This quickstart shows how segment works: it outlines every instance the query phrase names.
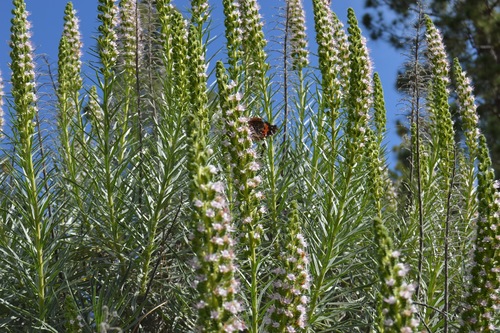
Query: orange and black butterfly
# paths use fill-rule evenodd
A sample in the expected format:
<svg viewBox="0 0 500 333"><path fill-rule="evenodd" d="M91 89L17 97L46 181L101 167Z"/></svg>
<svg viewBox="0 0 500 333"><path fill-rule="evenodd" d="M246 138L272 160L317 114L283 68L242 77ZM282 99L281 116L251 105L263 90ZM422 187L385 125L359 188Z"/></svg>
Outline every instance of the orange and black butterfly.
<svg viewBox="0 0 500 333"><path fill-rule="evenodd" d="M273 135L278 131L278 127L275 125L273 125L259 117L253 117L248 120L248 124L250 128L251 132L251 137L253 141L261 141L269 136Z"/></svg>

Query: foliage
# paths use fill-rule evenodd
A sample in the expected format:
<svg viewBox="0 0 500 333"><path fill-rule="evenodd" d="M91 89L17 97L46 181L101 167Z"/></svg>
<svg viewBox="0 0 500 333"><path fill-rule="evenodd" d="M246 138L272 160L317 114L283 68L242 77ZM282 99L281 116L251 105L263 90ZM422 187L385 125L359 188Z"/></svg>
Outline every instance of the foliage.
<svg viewBox="0 0 500 333"><path fill-rule="evenodd" d="M10 87L0 86L0 104L9 113L1 143L0 230L0 329L6 332L239 332L403 332L494 331L499 324L500 206L484 136L480 133L473 95L466 75L455 60L458 102L465 145L456 145L449 104L449 67L441 37L429 17L421 17L420 26L426 30L427 59L415 52L414 66L429 69L425 81L417 71L409 94L413 111L408 142L410 162L397 185L392 183L387 170L384 140L386 121L382 84L372 69L369 54L354 12L349 9L347 30L323 0L313 0L317 59L307 48L302 1L285 1L282 75L273 62L256 0L223 1L226 40L212 74L207 58L211 45L210 5L205 0L192 0L190 13L183 15L166 0L147 2L99 0L97 44L89 82L83 81L78 20L71 2L66 7L53 94L56 136L38 121L44 105L37 100L37 81L26 6L22 0L14 0ZM261 117L270 122L281 122L279 133L259 141L252 131L265 130L248 126L249 117Z"/></svg>
<svg viewBox="0 0 500 333"><path fill-rule="evenodd" d="M500 24L500 7L498 1L493 0L475 1L477 0L447 1L437 0L416 2L407 0L365 0L365 6L369 11L362 17L363 24L368 30L372 39L385 39L394 47L409 50L413 44L409 40L411 36L411 24L420 11L419 5L425 6L423 10L431 16L435 24L442 32L443 40L451 59L458 58L471 79L475 93L478 98L478 112L481 117L480 126L486 136L492 156L492 162L498 179L500 172L500 144L496 130L500 124L500 66L498 60L500 56L500 38L498 33Z"/></svg>

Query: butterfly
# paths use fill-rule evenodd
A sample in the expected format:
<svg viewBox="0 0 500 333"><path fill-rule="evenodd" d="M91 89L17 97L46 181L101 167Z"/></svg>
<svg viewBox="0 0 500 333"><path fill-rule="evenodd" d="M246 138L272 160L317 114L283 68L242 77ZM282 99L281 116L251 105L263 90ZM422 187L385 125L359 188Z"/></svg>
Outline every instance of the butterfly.
<svg viewBox="0 0 500 333"><path fill-rule="evenodd" d="M278 127L275 125L273 125L259 117L253 117L248 120L248 124L250 128L251 132L251 137L253 141L259 141L264 139L269 136L273 135L278 131Z"/></svg>

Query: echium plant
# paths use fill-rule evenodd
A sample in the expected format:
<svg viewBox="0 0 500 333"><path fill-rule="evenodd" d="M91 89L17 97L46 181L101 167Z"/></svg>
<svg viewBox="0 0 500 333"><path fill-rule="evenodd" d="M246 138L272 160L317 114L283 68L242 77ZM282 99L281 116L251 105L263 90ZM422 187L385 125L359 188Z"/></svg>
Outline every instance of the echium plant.
<svg viewBox="0 0 500 333"><path fill-rule="evenodd" d="M119 24L116 28L118 41L119 52L118 65L122 71L120 92L122 93L121 105L121 120L122 132L125 133L132 127L133 136L139 144L139 158L142 159L143 155L143 119L139 96L141 87L139 77L140 73L139 68L141 68L143 63L143 36L140 19L140 13L135 0L120 0L119 5ZM121 135L122 146L126 145L129 141L126 135ZM142 173L138 176L142 179ZM142 163L142 160L137 163Z"/></svg>
<svg viewBox="0 0 500 333"><path fill-rule="evenodd" d="M60 136L61 145L63 150L63 159L68 175L72 180L74 184L76 180L76 163L73 158L76 157L74 140L70 140L77 132L77 128L82 128L80 113L80 101L79 94L82 87L81 69L82 65L81 58L81 51L82 45L78 18L71 2L67 3L65 10L63 33L59 43L58 66L58 84L57 88L58 106L59 111L58 115ZM80 137L80 143L84 140Z"/></svg>
<svg viewBox="0 0 500 333"><path fill-rule="evenodd" d="M66 188L70 193L71 200L80 211L84 211L84 200L81 195L82 185L80 181L84 176L84 168L83 164L78 162L77 157L85 154L87 148L85 145L86 137L81 109L80 91L83 85L81 74L82 63L81 58L82 54L81 49L83 45L79 28L79 20L71 2L68 2L65 8L64 23L63 32L59 43L57 89L56 93L58 100L58 126L61 150L61 169L67 179L71 180ZM88 218L86 215L82 215L82 228L89 228Z"/></svg>
<svg viewBox="0 0 500 333"><path fill-rule="evenodd" d="M496 332L500 323L500 207L500 196L497 190L499 184L494 182L494 172L492 168L485 137L480 133L478 152L478 172L477 176L478 184L477 195L479 203L478 210L478 215L470 275L469 289L466 301L465 309L462 315L463 321L460 331L477 333L482 332Z"/></svg>
<svg viewBox="0 0 500 333"><path fill-rule="evenodd" d="M229 76L232 81L237 82L240 80L241 70L241 64L243 35L243 31L241 27L242 24L240 8L240 4L238 0L223 0L224 13L225 17L224 26L225 24L225 34L227 42L226 44L229 68L228 67Z"/></svg>
<svg viewBox="0 0 500 333"><path fill-rule="evenodd" d="M308 291L310 288L310 278L308 268L309 259L307 252L307 245L304 235L301 231L297 203L294 201L291 206L292 211L290 220L287 226L287 232L282 238L282 247L283 251L278 255L278 267L273 270L275 277L269 297L271 301L266 311L266 315L263 321L265 327L264 332L304 332L307 325L307 308L309 300Z"/></svg>
<svg viewBox="0 0 500 333"><path fill-rule="evenodd" d="M101 72L104 76L105 81L110 80L118 60L118 48L117 43L118 37L115 29L119 21L118 9L113 0L99 0L98 10L99 10L98 18L101 23L99 27L99 31L100 33L97 41L99 57L102 65Z"/></svg>
<svg viewBox="0 0 500 333"><path fill-rule="evenodd" d="M290 36L290 53L292 65L292 69L296 73L297 81L294 87L295 96L292 97L296 106L298 118L297 127L299 140L303 141L305 133L305 125L307 94L306 84L304 74L304 70L309 64L308 53L308 46L305 21L305 14L302 0L291 0L287 2L287 11L288 23L287 30ZM288 124L287 114L285 114L283 131L286 132ZM285 103L289 103L287 100Z"/></svg>
<svg viewBox="0 0 500 333"><path fill-rule="evenodd" d="M200 332L236 332L244 329L245 325L237 316L242 310L241 304L235 297L239 291L239 283L235 277L235 259L233 234L234 230L224 194L224 184L220 181L214 181L218 169L213 165L207 164L205 151L195 151L193 155L195 159L190 161L193 178L194 185L191 192L194 226L192 237L192 246L196 256L193 261L193 267L196 273L194 282L198 293L196 306L198 317L196 330Z"/></svg>
<svg viewBox="0 0 500 333"><path fill-rule="evenodd" d="M347 38L338 19L332 12L328 4L325 0L314 0L313 3L316 37L316 41L318 45L319 67L322 78L321 84L323 91L323 97L321 107L329 112L330 120L330 125L333 131L335 122L338 117L341 104L342 92L345 81L340 81L342 70L340 69L348 67L346 60L343 53L348 44L345 39Z"/></svg>
<svg viewBox="0 0 500 333"><path fill-rule="evenodd" d="M64 10L64 27L59 46L58 73L57 77L58 83L57 92L60 108L69 113L63 117L73 120L75 109L78 105L78 98L80 90L82 87L82 79L80 73L82 67L82 63L81 59L82 53L81 49L83 45L81 38L79 27L80 23L72 3L69 1Z"/></svg>
<svg viewBox="0 0 500 333"><path fill-rule="evenodd" d="M143 50L142 35L142 30L138 8L136 6L136 0L121 0L119 4L119 9L120 23L117 29L121 50L120 57L125 75L125 80L124 85L133 85L136 72L136 66L141 66L141 58Z"/></svg>
<svg viewBox="0 0 500 333"><path fill-rule="evenodd" d="M386 110L382 85L379 74L374 72L373 79L373 105L374 113L375 133L377 140L378 145L380 146L386 130Z"/></svg>
<svg viewBox="0 0 500 333"><path fill-rule="evenodd" d="M124 131L127 131L127 121L132 117L136 137L140 141L142 136L141 129L142 128L139 117L141 113L140 106L136 104L138 100L136 95L139 94L139 69L142 65L142 61L143 45L139 11L136 5L136 0L121 0L119 3L119 24L116 29L119 43L119 65L123 71L121 83L121 90L123 94L123 99L122 114ZM122 140L126 137L122 135Z"/></svg>
<svg viewBox="0 0 500 333"><path fill-rule="evenodd" d="M104 209L97 210L94 214L100 214L93 224L97 233L93 240L118 259L111 264L115 268L119 268L122 274L127 274L125 262L129 260L125 249L127 245L125 244L134 234L123 228L124 220L130 218L133 213L131 205L126 205L130 196L131 180L126 168L130 150L125 139L129 132L118 127L123 111L118 105L121 100L116 92L116 81L118 57L117 33L116 28L119 22L118 9L114 1L110 0L99 0L98 10L99 32L97 39L97 52L99 57L100 65L96 72L98 84L95 97L90 94L90 98L96 103L98 95L101 101L97 109L87 108L93 112L92 135L91 140L96 141L92 146L91 156L88 161L96 171L91 185L100 189L90 198L95 201L92 206L97 207L103 205Z"/></svg>
<svg viewBox="0 0 500 333"><path fill-rule="evenodd" d="M289 14L288 28L287 29L290 33L290 41L292 64L292 69L299 72L309 64L308 57L306 28L305 21L305 12L304 12L302 0L289 0L287 2Z"/></svg>
<svg viewBox="0 0 500 333"><path fill-rule="evenodd" d="M196 274L194 282L198 293L196 306L198 313L197 325L196 330L202 332L236 332L245 329L245 324L236 316L243 310L240 302L235 299L239 286L238 282L235 278L235 260L233 232L231 217L224 194L225 184L221 181L214 181L219 169L208 161L214 152L207 142L209 128L208 119L205 49L202 43L202 27L207 8L207 1L193 1L192 8L192 23L189 30L189 60L190 78L189 82L191 94L190 114L187 121L188 144L191 148L189 153L188 164L192 179L191 184L190 197L192 204L192 222L193 233L191 241L193 249L196 255L193 264Z"/></svg>
<svg viewBox="0 0 500 333"><path fill-rule="evenodd" d="M259 12L259 6L256 0L239 0L239 7L242 22L241 27L243 36L245 36L242 41L242 48L244 56L244 61L243 65L246 73L245 82L246 86L245 93L253 93L259 95L267 89L267 74L269 67L267 61L267 55L264 49L267 44L267 42L264 36L262 18ZM258 90L256 91L252 87L255 83Z"/></svg>
<svg viewBox="0 0 500 333"><path fill-rule="evenodd" d="M335 258L339 257L342 251L336 242L347 220L346 207L349 201L346 197L351 189L349 181L353 179L351 169L343 168L344 182L341 187L335 185L340 181L338 177L339 166L335 157L340 155L340 138L341 124L339 120L344 104L345 83L342 69L350 65L341 54L341 49L348 46L346 34L339 30L341 26L338 22L338 18L333 14L326 0L315 0L313 4L316 33L316 40L318 45L319 67L321 74L321 91L316 118L317 133L311 143L312 149L310 172L306 177L310 179L309 184L315 184L307 192L313 205L317 204L314 195L321 193L322 202L319 206L322 213L316 215L313 230L315 242L311 242L311 257L314 263L311 267L312 280L313 279L309 312L309 320L313 326L321 320L321 309L328 306L328 286L334 278L330 273L335 268Z"/></svg>
<svg viewBox="0 0 500 333"><path fill-rule="evenodd" d="M372 189L371 191L374 201L376 213L378 218L382 219L383 205L383 201L385 190L386 179L384 171L385 162L381 146L382 140L384 136L386 123L385 114L385 103L383 99L383 93L381 83L377 72L373 75L374 83L373 90L374 127L376 128L367 128L366 134L369 140L368 148L368 169L372 185Z"/></svg>
<svg viewBox="0 0 500 333"><path fill-rule="evenodd" d="M181 13L175 10L172 10L171 23L172 21L172 34L173 46L172 50L173 56L173 79L175 86L175 96L178 96L182 107L189 98L188 85L188 70L187 65L188 47L187 43L188 37L188 29L186 28L186 24Z"/></svg>
<svg viewBox="0 0 500 333"><path fill-rule="evenodd" d="M74 119L77 115L76 113L79 101L79 92L82 87L82 79L80 74L82 65L81 58L81 49L83 45L81 41L81 37L79 29L79 20L76 15L76 11L73 7L72 3L68 2L65 9L64 24L63 33L59 44L58 65L58 83L57 92L60 111L60 120L63 131L65 126L69 126L69 122Z"/></svg>
<svg viewBox="0 0 500 333"><path fill-rule="evenodd" d="M170 0L157 0L156 3L156 8L158 17L159 27L159 40L162 47L162 54L165 59L167 63L171 62L173 51L172 47L173 45L172 41L171 24L171 14L173 7L170 2Z"/></svg>
<svg viewBox="0 0 500 333"><path fill-rule="evenodd" d="M377 316L376 325L378 332L397 332L406 333L417 332L419 322L416 318L415 314L416 310L412 303L412 298L415 288L413 284L408 284L404 279L408 272L409 268L398 260L400 253L393 250L392 241L387 232L387 231L380 218L374 218L375 242L378 247L377 254L380 283L378 294Z"/></svg>
<svg viewBox="0 0 500 333"><path fill-rule="evenodd" d="M426 31L427 57L431 73L426 95L426 110L430 118L429 127L430 138L424 138L420 119L418 121L418 138L423 137L423 144L419 144L418 156L415 156L419 163L417 178L418 204L415 217L419 227L419 245L417 271L417 297L419 301L423 300L430 307L422 308L422 321L432 328L442 324L447 327L450 320L448 316L444 317L431 310L430 306L442 308L446 314L459 296L458 293L450 295L449 288L455 284L450 272L460 264L459 255L454 257L449 254L454 245L454 240L450 233L450 227L453 222L452 209L455 198L456 153L453 124L448 102L449 96L449 66L441 35L435 27L429 17L424 16ZM444 289L443 293L437 292L440 288ZM432 201L432 205L427 204ZM432 248L427 245L432 244Z"/></svg>
<svg viewBox="0 0 500 333"><path fill-rule="evenodd" d="M49 258L53 256L57 248L55 242L51 243L55 234L48 212L51 198L50 193L45 192L40 184L40 166L43 161L36 153L35 139L35 116L38 111L36 101L35 65L33 59L33 47L31 41L30 23L24 0L14 0L10 45L11 49L11 60L10 67L12 71L11 84L11 91L15 113L14 125L15 151L14 162L18 171L15 173L18 198L13 198L12 203L19 220L13 227L14 231L19 228L20 232L17 239L17 243L10 244L8 253L15 252L13 257L5 255L5 247L2 255L5 259L10 258L10 262L5 260L1 265L5 267L13 264L18 271L16 275L25 286L25 305L32 307L32 314L41 324L46 321L55 292L52 288L55 277L49 269L54 267L50 264ZM17 262L20 257L27 258L26 262ZM25 252L20 255L20 251Z"/></svg>
<svg viewBox="0 0 500 333"><path fill-rule="evenodd" d="M478 154L478 149L480 132L479 127L479 118L477 114L473 91L470 81L466 74L462 69L457 59L454 59L454 72L456 90L458 111L461 121L462 132L465 138L464 157L462 160L463 166L460 167L463 173L461 180L462 203L460 204L460 208L461 223L457 225L461 233L465 236L461 242L462 253L456 253L455 257L462 261L468 261L470 256L469 252L473 246L474 232L474 228L477 222L478 214L476 167L476 161ZM462 279L464 288L468 282L467 275L463 275Z"/></svg>
<svg viewBox="0 0 500 333"><path fill-rule="evenodd" d="M379 332L400 332L407 333L416 332L419 323L415 318L414 312L416 311L412 304L412 296L415 289L412 284L408 284L403 280L408 271L408 267L398 261L400 253L393 250L392 241L383 222L384 204L387 177L384 172L384 166L383 153L380 146L385 130L385 104L383 100L382 89L378 75L374 74L374 85L373 100L375 129L369 128L367 134L369 139L368 150L368 164L369 176L372 184L371 193L374 201L376 217L374 220L375 244L377 248L378 270L380 281L377 295L376 326Z"/></svg>
<svg viewBox="0 0 500 333"><path fill-rule="evenodd" d="M479 119L476 110L475 100L473 94L473 89L471 85L470 80L462 69L458 60L459 59L454 59L454 71L456 83L456 89L458 101L457 102L459 109L465 139L465 143L469 151L468 151L470 159L476 159L478 147L478 142L480 134L479 125Z"/></svg>
<svg viewBox="0 0 500 333"><path fill-rule="evenodd" d="M20 144L24 146L22 153L28 153L28 148L30 155L33 142L34 125L33 121L36 111L35 77L33 55L33 47L30 40L31 36L30 28L32 24L27 20L28 14L24 1L20 0L13 1L15 7L13 11L14 16L12 20L11 35L10 45L12 49L10 54L12 61L10 66L12 71L12 88L11 92L13 97L17 115L16 128L19 132L20 140Z"/></svg>
<svg viewBox="0 0 500 333"><path fill-rule="evenodd" d="M242 235L244 249L248 262L250 273L250 298L252 319L251 324L252 330L256 333L259 320L259 313L258 304L259 294L258 271L260 259L258 247L260 243L263 230L260 219L265 208L259 204L263 197L263 193L257 189L262 181L258 172L261 167L257 159L257 152L252 147L251 132L247 124L248 118L244 116L245 107L241 103L242 94L238 93L234 81L229 82L222 62L218 62L216 71L219 90L219 96L224 124L225 137L222 143L224 150L225 160L229 167L228 174L231 184L230 189L234 189L235 195L230 194L234 199L232 206L236 208L236 215L239 222L237 226Z"/></svg>
<svg viewBox="0 0 500 333"><path fill-rule="evenodd" d="M157 6L158 17L160 24L160 35L159 40L162 47L162 58L165 74L169 79L164 81L163 91L162 93L165 97L166 111L171 110L175 112L176 118L182 117L186 113L189 97L187 60L188 52L187 44L188 36L188 31L185 20L180 12L174 9L169 0L162 0L156 2ZM160 120L168 122L168 119L172 119L170 115L160 115Z"/></svg>
<svg viewBox="0 0 500 333"><path fill-rule="evenodd" d="M429 95L427 99L430 116L434 124L432 127L432 139L434 142L434 152L440 159L439 166L445 179L444 184L449 183L454 162L454 133L451 115L448 102L449 93L448 89L449 79L448 74L449 70L449 66L441 34L435 27L431 19L426 16L426 37L429 62L432 69L431 82L429 89ZM442 188L446 190L448 186Z"/></svg>
<svg viewBox="0 0 500 333"><path fill-rule="evenodd" d="M346 155L347 163L351 163L350 166L354 166L362 157L361 149L368 143L366 132L368 128L369 112L372 105L372 93L373 89L372 82L372 68L365 39L361 34L355 14L351 7L348 11L349 35L350 66L349 83L349 92L346 99L347 117L346 132L347 136L346 149Z"/></svg>

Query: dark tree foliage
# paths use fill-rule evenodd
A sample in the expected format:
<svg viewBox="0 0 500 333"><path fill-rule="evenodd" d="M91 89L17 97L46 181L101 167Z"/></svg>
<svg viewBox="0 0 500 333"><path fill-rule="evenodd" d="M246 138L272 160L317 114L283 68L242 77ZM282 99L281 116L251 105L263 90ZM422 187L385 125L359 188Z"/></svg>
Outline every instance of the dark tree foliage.
<svg viewBox="0 0 500 333"><path fill-rule="evenodd" d="M494 168L496 172L496 178L500 177L500 113L500 0L461 0L457 1L441 0L427 0L424 10L433 20L435 24L441 31L450 59L457 57L472 80L478 105L478 112L481 118L480 126L488 141ZM394 47L401 49L409 48L411 44L408 39L412 32L411 27L418 10L418 2L411 0L365 0L365 7L369 9L362 19L364 25L369 31L372 39L383 39L390 42Z"/></svg>

